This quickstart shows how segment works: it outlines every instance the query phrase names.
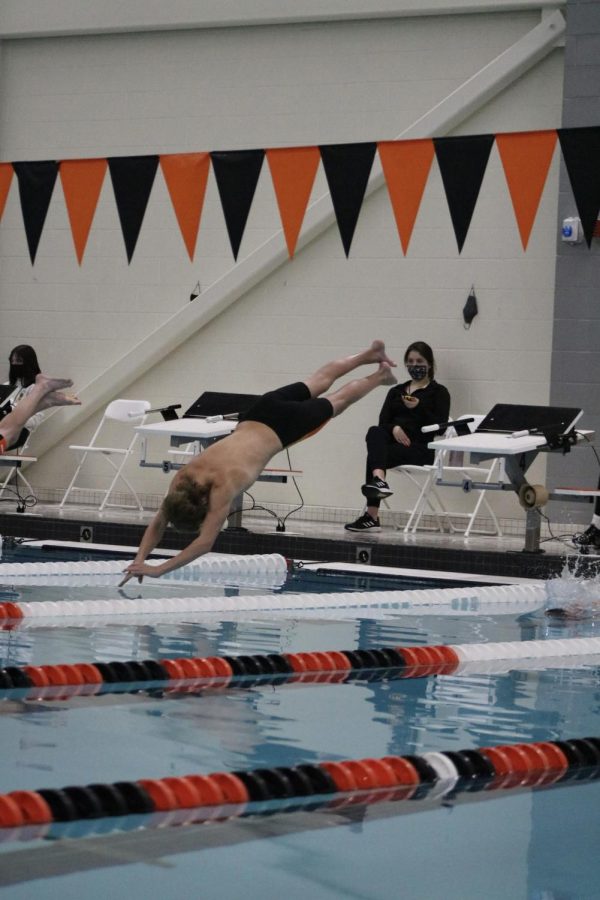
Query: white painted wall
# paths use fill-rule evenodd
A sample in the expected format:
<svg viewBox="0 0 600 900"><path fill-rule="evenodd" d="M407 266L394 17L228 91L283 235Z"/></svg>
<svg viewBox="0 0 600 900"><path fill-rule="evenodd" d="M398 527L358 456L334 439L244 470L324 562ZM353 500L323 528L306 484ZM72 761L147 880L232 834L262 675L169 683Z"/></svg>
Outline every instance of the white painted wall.
<svg viewBox="0 0 600 900"><path fill-rule="evenodd" d="M5 40L2 45L0 91L0 153L4 161L295 145L393 138L538 23L540 12L526 11L239 27ZM203 389L261 391L302 376L329 357L355 351L373 337L383 335L398 358L408 343L421 338L432 344L438 360L439 378L452 392L454 414L487 410L495 401L547 402L549 385L556 228L556 158L527 253L523 254L499 160L494 148L466 246L459 257L435 162L407 257L403 257L385 190L377 192L364 206L348 261L335 227L264 280L121 395L145 397L155 404L192 401ZM0 227L1 356L17 343L33 343L45 369L70 376L82 388L189 302L189 292L198 279L204 289L232 269L233 262L214 180L210 176L195 262L189 262L159 171L133 261L128 267L109 180L105 183L82 267L76 263L61 190L57 184L34 268L29 261L15 180ZM365 429L376 419L383 391L330 424L317 438L293 449L293 464L304 468L303 492L308 505L359 507ZM462 134L557 127L560 123L563 60L559 48L454 132ZM240 260L278 230L280 221L265 163L240 253ZM73 463L64 446L90 436L96 415L42 458L30 474L36 486L66 486ZM461 310L472 283L476 289L481 313L470 331L463 330ZM166 488L164 475L132 469L136 485L150 494ZM284 490L258 486L255 494L287 500ZM508 514L517 508L513 497L494 498ZM320 171L312 199L323 195L326 183Z"/></svg>

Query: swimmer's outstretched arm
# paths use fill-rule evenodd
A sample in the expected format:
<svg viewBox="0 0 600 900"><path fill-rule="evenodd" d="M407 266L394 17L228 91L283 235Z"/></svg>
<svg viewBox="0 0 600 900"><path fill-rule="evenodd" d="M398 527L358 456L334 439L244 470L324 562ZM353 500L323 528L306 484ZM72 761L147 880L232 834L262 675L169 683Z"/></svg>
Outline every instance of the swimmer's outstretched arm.
<svg viewBox="0 0 600 900"><path fill-rule="evenodd" d="M150 522L145 531L137 553L133 563L128 566L124 571L127 573L125 578L119 583L119 587L123 586L124 584L137 574L130 571L133 565L142 565L145 561L147 557L155 548L161 540L168 523L161 507L157 513ZM141 575L137 577L141 583L142 577Z"/></svg>
<svg viewBox="0 0 600 900"><path fill-rule="evenodd" d="M211 550L229 512L230 503L225 504L214 510L209 510L203 523L200 534L177 555L163 562L159 565L146 565L145 559L161 538L167 524L160 511L147 528L134 561L124 570L126 577L120 582L119 587L125 584L131 577L137 577L141 583L143 576L159 577L192 561Z"/></svg>

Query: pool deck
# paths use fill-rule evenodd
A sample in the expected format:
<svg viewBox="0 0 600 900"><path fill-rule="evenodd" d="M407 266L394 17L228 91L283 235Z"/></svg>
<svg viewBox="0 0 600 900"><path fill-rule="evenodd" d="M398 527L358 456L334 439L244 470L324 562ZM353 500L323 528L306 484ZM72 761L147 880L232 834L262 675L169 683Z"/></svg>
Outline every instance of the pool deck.
<svg viewBox="0 0 600 900"><path fill-rule="evenodd" d="M293 560L350 563L521 578L547 578L562 572L567 561L596 573L597 556L578 557L569 550L569 535L563 535L564 540L543 539L540 553L524 553L524 536L517 521L502 537L473 535L466 539L459 533L451 534L425 530L407 535L390 525L375 533L360 534L345 531L341 522L312 521L305 518L289 518L284 532L276 531L276 519L261 517L245 516L243 529L225 528L213 548L218 552L243 553L279 553ZM0 515L0 532L6 540L24 538L106 544L132 547L137 546L153 511L139 513L135 510L111 510L100 513L88 507L70 507L60 511L56 505L38 505L19 514L11 504L6 504ZM167 549L179 549L186 544L186 538L170 530L160 545Z"/></svg>

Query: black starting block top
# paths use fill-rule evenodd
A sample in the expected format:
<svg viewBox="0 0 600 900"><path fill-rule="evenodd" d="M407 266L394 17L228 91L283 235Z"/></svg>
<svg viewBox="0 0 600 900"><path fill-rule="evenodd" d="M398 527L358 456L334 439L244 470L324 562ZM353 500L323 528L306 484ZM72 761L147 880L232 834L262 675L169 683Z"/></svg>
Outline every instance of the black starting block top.
<svg viewBox="0 0 600 900"><path fill-rule="evenodd" d="M489 433L512 434L516 432L524 432L544 434L551 432L557 436L566 435L571 431L583 413L580 408L509 404L500 403L495 405L476 429L476 433Z"/></svg>

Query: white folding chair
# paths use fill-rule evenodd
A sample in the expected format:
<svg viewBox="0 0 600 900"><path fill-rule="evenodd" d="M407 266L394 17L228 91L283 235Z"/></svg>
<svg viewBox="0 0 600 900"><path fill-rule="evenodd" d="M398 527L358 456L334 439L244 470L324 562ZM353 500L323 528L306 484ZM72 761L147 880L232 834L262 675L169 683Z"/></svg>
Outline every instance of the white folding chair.
<svg viewBox="0 0 600 900"><path fill-rule="evenodd" d="M144 423L151 405L148 401L138 400L117 399L108 405L99 424L88 445L70 445L70 449L80 454L80 459L72 479L58 508L64 507L70 494L77 491L91 491L89 487L76 486L76 482L87 459L99 455L105 459L115 473L98 508L101 512L106 506L125 508L137 508L142 512L143 506L135 490L122 471L137 441L139 435L133 428ZM119 479L125 484L136 501L136 504L109 503L109 499ZM115 427L114 423L121 423L115 426L123 439L123 446L115 446L116 440L109 447L100 443L100 438L109 422L113 431Z"/></svg>
<svg viewBox="0 0 600 900"><path fill-rule="evenodd" d="M10 485L10 481L14 478L14 486L17 493L21 482L29 494L33 495L33 490L30 484L24 475L21 466L12 466L7 469L7 473L4 480L0 481L0 497ZM27 456L26 450L30 441L31 435L29 435L23 445L14 450L10 451L10 455Z"/></svg>
<svg viewBox="0 0 600 900"><path fill-rule="evenodd" d="M501 483L505 480L503 460L497 457L485 465L477 465L462 461L456 463L447 449L435 450L434 463L425 466L409 465L396 467L390 470L403 476L418 490L418 496L413 506L408 512L408 519L403 529L404 533L415 533L419 527L423 515L427 509L436 520L432 530L444 531L444 524L451 533L462 532L466 538L473 533L501 536L502 532L496 516L486 496L486 489L474 489L468 492L468 496L476 497L474 505L470 510L448 510L441 495L443 487L437 484L438 479L453 482L452 491L470 481L489 484L496 482ZM493 524L493 530L476 529L476 521L483 507ZM473 432L484 417L480 415L460 417L474 419L468 426ZM466 527L456 527L454 519L467 519ZM455 430L450 426L444 436L450 437L455 435Z"/></svg>

